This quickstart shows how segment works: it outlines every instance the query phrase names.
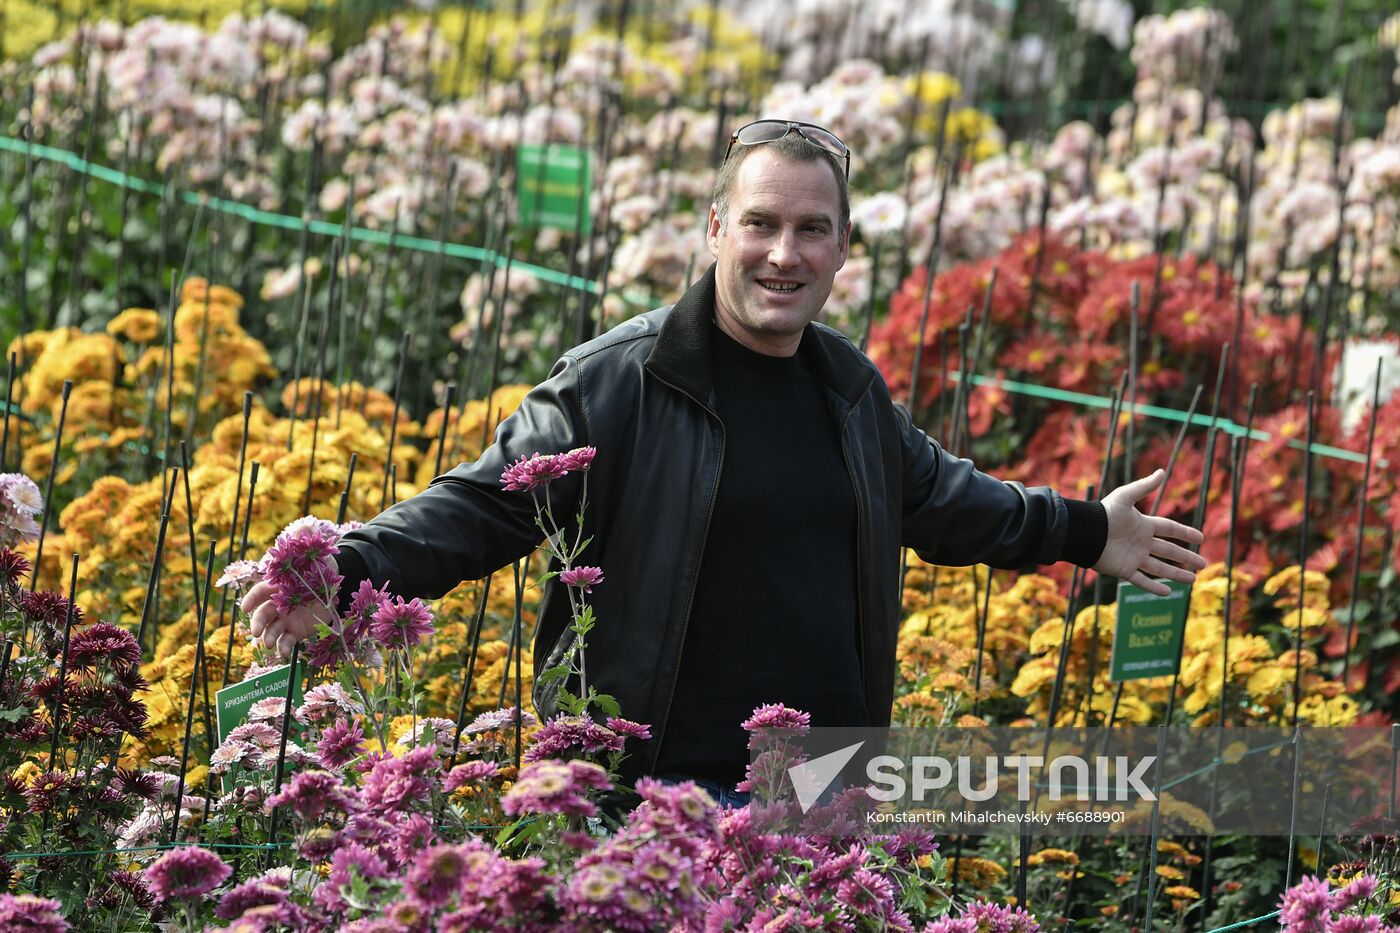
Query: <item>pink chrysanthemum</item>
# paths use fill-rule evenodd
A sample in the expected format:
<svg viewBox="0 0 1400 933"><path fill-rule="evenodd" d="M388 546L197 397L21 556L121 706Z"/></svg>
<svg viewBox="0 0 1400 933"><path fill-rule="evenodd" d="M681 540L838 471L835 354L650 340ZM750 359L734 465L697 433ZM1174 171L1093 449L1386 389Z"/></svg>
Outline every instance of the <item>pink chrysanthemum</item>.
<svg viewBox="0 0 1400 933"><path fill-rule="evenodd" d="M361 582L354 595L348 608L347 619L355 623L362 623L366 625L378 610L390 602L390 597L387 585L382 588L376 588L370 580L366 579Z"/></svg>
<svg viewBox="0 0 1400 933"><path fill-rule="evenodd" d="M435 746L429 745L412 749L400 757L383 757L374 762L361 789L361 798L367 811L374 815L385 815L396 812L406 813L417 804L427 800L439 769Z"/></svg>
<svg viewBox="0 0 1400 933"><path fill-rule="evenodd" d="M341 580L334 557L338 552L338 530L334 524L307 516L289 524L280 534L261 562L265 569L265 580L273 589L271 600L280 614L301 606L311 604L334 605Z"/></svg>
<svg viewBox="0 0 1400 933"><path fill-rule="evenodd" d="M326 881L335 888L351 884L352 872L365 880L370 880L386 877L387 869L382 859L371 850L351 841L337 849L331 857L331 869Z"/></svg>
<svg viewBox="0 0 1400 933"><path fill-rule="evenodd" d="M594 816L597 812L597 806L585 796L591 791L604 791L611 787L606 771L600 766L587 761L575 760L564 762L551 760L534 762L523 768L517 781L503 797L501 803L503 811L511 816L521 813L559 813L577 816Z"/></svg>
<svg viewBox="0 0 1400 933"><path fill-rule="evenodd" d="M211 851L197 846L172 849L145 869L143 877L158 900L198 900L220 886L232 872L231 867Z"/></svg>
<svg viewBox="0 0 1400 933"><path fill-rule="evenodd" d="M568 472L579 472L586 471L591 465L597 453L596 448L589 446L576 448L558 456L560 465Z"/></svg>
<svg viewBox="0 0 1400 933"><path fill-rule="evenodd" d="M973 921L977 930L996 930L1008 933L1040 933L1041 927L1033 916L1020 907L1012 907L978 899L968 904L963 912L963 916Z"/></svg>
<svg viewBox="0 0 1400 933"><path fill-rule="evenodd" d="M340 720L325 729L317 746L317 752L326 767L334 769L343 768L364 753L365 747L364 743L365 735L358 723Z"/></svg>
<svg viewBox="0 0 1400 933"><path fill-rule="evenodd" d="M384 603L374 613L369 628L370 635L387 649L411 648L433 632L432 613L422 601L416 598L406 601L401 597L395 597L393 603Z"/></svg>
<svg viewBox="0 0 1400 933"><path fill-rule="evenodd" d="M300 707L294 713L296 719L302 723L317 724L334 719L342 715L358 715L365 711L360 702L349 695L343 686L333 681L315 687L307 692Z"/></svg>
<svg viewBox="0 0 1400 933"><path fill-rule="evenodd" d="M1327 881L1313 876L1305 876L1298 884L1283 893L1281 901L1279 917L1282 929L1291 933L1325 933L1331 914L1331 902Z"/></svg>
<svg viewBox="0 0 1400 933"><path fill-rule="evenodd" d="M606 726L613 731L625 738L632 738L640 740L646 740L651 738L650 726L617 717L611 717L606 720Z"/></svg>
<svg viewBox="0 0 1400 933"><path fill-rule="evenodd" d="M229 586L240 589L248 587L262 579L264 571L260 561L239 560L230 563L215 583L215 588L223 588Z"/></svg>
<svg viewBox="0 0 1400 933"><path fill-rule="evenodd" d="M604 582L603 572L600 568L592 566L580 566L565 570L560 573L560 580L566 585L581 588L584 593L591 593L593 586Z"/></svg>
<svg viewBox="0 0 1400 933"><path fill-rule="evenodd" d="M264 875L241 883L222 896L215 913L220 919L231 920L240 918L249 910L270 906L289 907L289 882L284 878L274 875Z"/></svg>
<svg viewBox="0 0 1400 933"><path fill-rule="evenodd" d="M444 789L449 793L465 785L495 776L499 770L496 763L487 761L475 760L454 767L448 774L444 782Z"/></svg>
<svg viewBox="0 0 1400 933"><path fill-rule="evenodd" d="M741 724L743 729L750 732L769 729L785 730L805 734L810 728L810 713L794 710L780 703L762 705L756 708L752 716Z"/></svg>
<svg viewBox="0 0 1400 933"><path fill-rule="evenodd" d="M554 758L564 757L570 752L588 754L605 751L612 752L622 751L625 737L585 716L574 716L560 715L545 723L532 737L531 744L524 753L524 760L534 762Z"/></svg>
<svg viewBox="0 0 1400 933"><path fill-rule="evenodd" d="M309 771L296 774L288 785L279 793L267 799L265 807L268 811L278 806L290 806L295 813L306 821L315 821L328 809L334 809L349 813L353 808L352 795L337 775L324 771Z"/></svg>
<svg viewBox="0 0 1400 933"><path fill-rule="evenodd" d="M561 460L561 455L536 453L527 457L523 456L506 468L501 475L501 481L506 491L531 491L540 488L565 475L569 471Z"/></svg>
<svg viewBox="0 0 1400 933"><path fill-rule="evenodd" d="M499 709L486 711L480 714L462 730L467 735L474 735L506 728L513 728L517 718L517 712L515 707L507 707ZM538 723L537 719L530 711L526 711L520 716L522 729L532 727Z"/></svg>
<svg viewBox="0 0 1400 933"><path fill-rule="evenodd" d="M466 852L462 847L453 845L438 845L418 855L414 860L405 879L405 889L409 896L419 903L430 908L444 906L460 884L469 866Z"/></svg>
<svg viewBox="0 0 1400 933"><path fill-rule="evenodd" d="M1343 912L1358 903L1367 900L1375 894L1378 886L1377 879L1371 875L1364 874L1357 877L1345 886L1332 892L1330 896L1331 900L1331 909L1336 912Z"/></svg>
<svg viewBox="0 0 1400 933"><path fill-rule="evenodd" d="M5 893L0 895L0 929L36 933L63 933L70 928L61 915L61 905L59 901L26 894L16 895Z"/></svg>

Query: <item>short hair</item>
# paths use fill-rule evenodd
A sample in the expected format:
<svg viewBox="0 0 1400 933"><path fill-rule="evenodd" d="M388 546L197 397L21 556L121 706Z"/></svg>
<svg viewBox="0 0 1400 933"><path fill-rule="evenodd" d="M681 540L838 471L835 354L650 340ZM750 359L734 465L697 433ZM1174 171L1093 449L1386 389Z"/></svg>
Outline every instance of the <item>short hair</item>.
<svg viewBox="0 0 1400 933"><path fill-rule="evenodd" d="M824 162L831 170L838 187L839 207L839 232L842 236L850 227L850 206L849 183L843 163L833 154L810 142L795 132L791 132L776 141L754 145L735 145L729 156L719 167L713 194L713 202L722 230L727 221L728 205L741 164L751 155L760 150L771 150L788 162Z"/></svg>

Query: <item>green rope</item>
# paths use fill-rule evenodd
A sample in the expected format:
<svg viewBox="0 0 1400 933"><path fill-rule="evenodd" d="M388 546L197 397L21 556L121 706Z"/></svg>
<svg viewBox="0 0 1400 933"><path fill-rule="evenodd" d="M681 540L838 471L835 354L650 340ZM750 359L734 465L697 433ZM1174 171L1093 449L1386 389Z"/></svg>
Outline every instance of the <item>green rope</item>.
<svg viewBox="0 0 1400 933"><path fill-rule="evenodd" d="M156 851L193 846L198 846L208 849L247 850L266 850L284 848L293 845L291 841L270 843L252 844L182 841L134 847L90 850L72 850L41 852L10 852L0 855L1 860L16 860L63 857L78 857ZM502 827L492 824L469 824L465 828L472 831L498 830Z"/></svg>
<svg viewBox="0 0 1400 933"><path fill-rule="evenodd" d="M1116 403L1112 399L1064 389L974 374L971 378L973 385L999 387L1008 392L1095 408L1110 409L1117 404L1122 410L1180 423L1188 420L1187 413L1180 410L1145 404ZM1358 463L1366 462L1366 454L1328 445L1314 443L1310 448L1315 455ZM1245 436L1246 429L1229 418L1217 417L1214 422L1216 428L1230 435ZM1190 424L1207 427L1213 423L1209 415L1197 413L1190 416ZM1255 428L1249 430L1248 435L1252 440L1269 440L1273 436L1268 432ZM1308 447L1305 442L1291 440L1286 444L1294 449L1303 450ZM961 373L952 370L948 375L950 379L961 381ZM1378 459L1377 465L1386 466L1388 461Z"/></svg>
<svg viewBox="0 0 1400 933"><path fill-rule="evenodd" d="M1209 931L1207 933L1224 933L1227 931L1250 926L1272 919L1280 915L1280 911L1276 911L1262 916L1235 923Z"/></svg>
<svg viewBox="0 0 1400 933"><path fill-rule="evenodd" d="M1224 764L1225 760L1219 757L1214 757L1205 765L1193 771L1173 778L1163 784L1162 790L1166 790L1207 773ZM1267 752L1286 747L1292 744L1291 740L1282 741L1246 750L1240 757L1244 758L1258 753Z"/></svg>
<svg viewBox="0 0 1400 933"><path fill-rule="evenodd" d="M252 850L265 850L291 846L291 842L266 843L260 844L215 843L181 842L155 844L147 846L93 850L70 850L46 852L9 852L0 857L6 860L36 859L41 858L89 856L165 850L193 846L197 845L209 849Z"/></svg>
<svg viewBox="0 0 1400 933"><path fill-rule="evenodd" d="M164 197L166 186L91 162L74 153L0 134L0 150L21 153L31 151L35 157L64 165L73 171L86 174L96 179L144 193ZM184 191L178 195L184 203L195 206L202 203L208 208L241 218L255 224L298 231L304 227L311 232L327 236L340 236L346 232L342 224L296 217L262 210L240 202L210 197L196 192ZM490 263L503 270L507 262L506 256L494 250L414 236L393 234L395 246L430 253L441 251L444 256ZM521 270L544 282L598 294L602 288L596 282L544 267L517 261L511 268ZM348 232L352 240L386 246L391 238L390 232L352 226Z"/></svg>

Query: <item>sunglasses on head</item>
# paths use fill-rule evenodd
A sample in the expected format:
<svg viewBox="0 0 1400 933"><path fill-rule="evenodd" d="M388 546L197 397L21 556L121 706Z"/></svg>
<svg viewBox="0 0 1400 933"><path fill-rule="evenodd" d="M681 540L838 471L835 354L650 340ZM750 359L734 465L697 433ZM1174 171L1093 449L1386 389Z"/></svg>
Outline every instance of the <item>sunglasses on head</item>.
<svg viewBox="0 0 1400 933"><path fill-rule="evenodd" d="M731 135L725 155L726 161L736 144L747 146L761 145L779 140L794 132L811 144L842 159L844 163L846 177L849 178L850 162L850 148L828 129L809 123L770 119L752 122L734 131Z"/></svg>

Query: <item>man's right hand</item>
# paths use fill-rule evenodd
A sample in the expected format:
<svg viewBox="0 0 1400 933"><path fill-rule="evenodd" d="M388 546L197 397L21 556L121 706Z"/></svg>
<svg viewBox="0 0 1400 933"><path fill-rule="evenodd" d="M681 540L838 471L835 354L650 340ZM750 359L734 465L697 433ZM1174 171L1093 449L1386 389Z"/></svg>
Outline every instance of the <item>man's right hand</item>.
<svg viewBox="0 0 1400 933"><path fill-rule="evenodd" d="M322 623L331 624L331 615L327 607L315 604L298 607L284 614L279 614L271 599L273 587L265 581L252 586L240 602L241 609L249 616L251 632L254 640L266 648L273 649L283 658L290 657L294 645L313 634L317 625Z"/></svg>

